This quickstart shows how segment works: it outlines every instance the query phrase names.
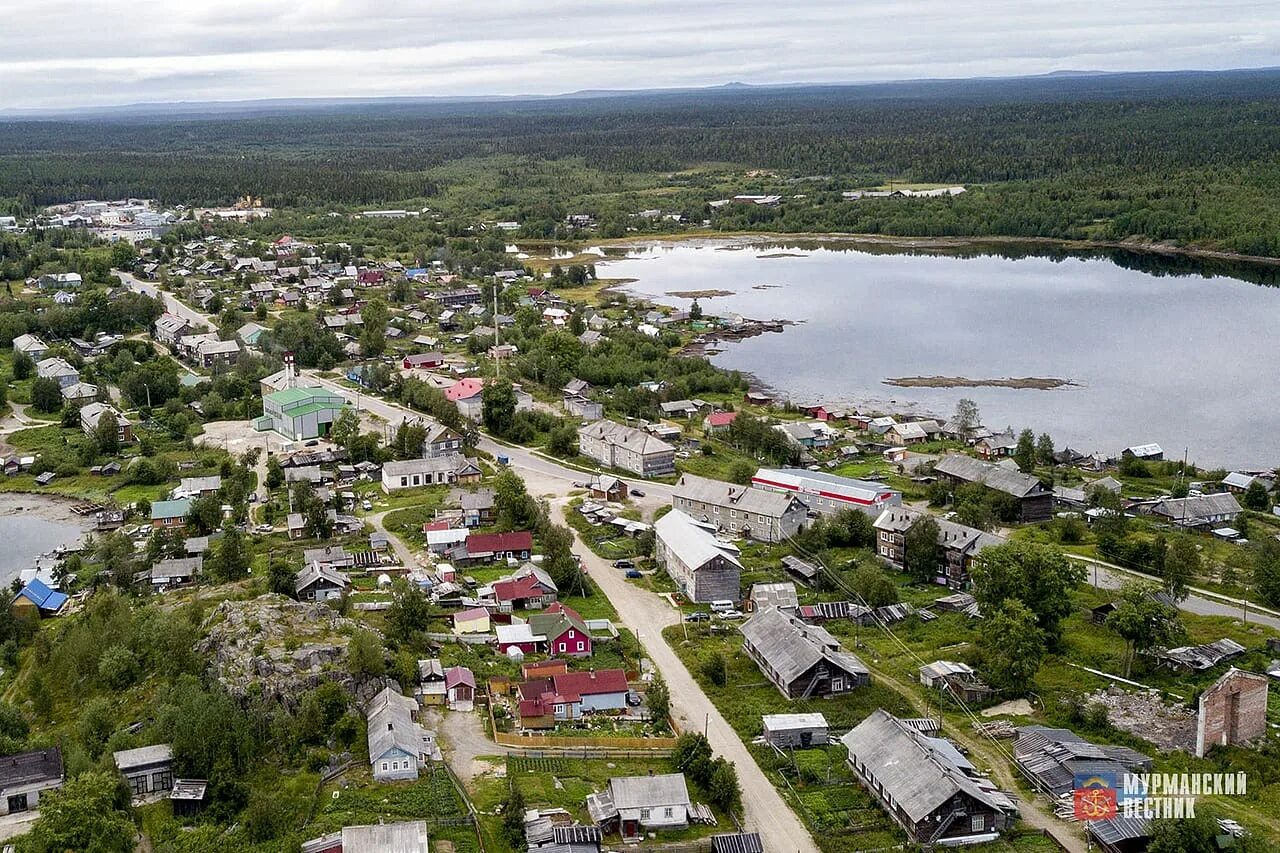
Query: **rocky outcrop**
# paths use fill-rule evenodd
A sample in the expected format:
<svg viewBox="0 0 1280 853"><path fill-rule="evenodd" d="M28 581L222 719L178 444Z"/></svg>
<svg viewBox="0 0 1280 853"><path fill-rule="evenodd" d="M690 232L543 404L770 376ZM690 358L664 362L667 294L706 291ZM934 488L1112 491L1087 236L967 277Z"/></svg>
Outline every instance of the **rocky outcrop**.
<svg viewBox="0 0 1280 853"><path fill-rule="evenodd" d="M293 709L300 695L327 681L338 682L361 703L375 695L387 683L382 679L356 679L347 668L347 648L351 632L361 625L340 615L323 603L298 602L276 593L250 600L221 602L204 620L204 635L196 649L209 663L210 672L233 697L261 696Z"/></svg>

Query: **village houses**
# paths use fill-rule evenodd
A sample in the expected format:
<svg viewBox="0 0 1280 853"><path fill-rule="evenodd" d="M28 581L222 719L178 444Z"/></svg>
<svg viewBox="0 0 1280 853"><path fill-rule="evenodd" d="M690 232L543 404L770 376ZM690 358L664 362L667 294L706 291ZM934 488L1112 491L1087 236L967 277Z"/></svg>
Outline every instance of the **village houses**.
<svg viewBox="0 0 1280 853"><path fill-rule="evenodd" d="M742 486L685 473L677 481L673 502L674 508L697 520L712 524L734 536L742 536L765 542L777 542L792 537L805 526L808 520L809 508L803 500L790 493Z"/></svg>
<svg viewBox="0 0 1280 853"><path fill-rule="evenodd" d="M699 603L721 600L737 601L740 596L740 578L742 567L738 557L739 550L735 545L720 538L715 524L696 520L679 509L673 509L654 524L656 562L675 580L682 594L691 601Z"/></svg>
<svg viewBox="0 0 1280 853"><path fill-rule="evenodd" d="M605 467L622 469L646 477L654 477L675 473L675 448L666 442L639 429L607 420L602 420L582 427L578 430L579 450L583 455L595 460Z"/></svg>

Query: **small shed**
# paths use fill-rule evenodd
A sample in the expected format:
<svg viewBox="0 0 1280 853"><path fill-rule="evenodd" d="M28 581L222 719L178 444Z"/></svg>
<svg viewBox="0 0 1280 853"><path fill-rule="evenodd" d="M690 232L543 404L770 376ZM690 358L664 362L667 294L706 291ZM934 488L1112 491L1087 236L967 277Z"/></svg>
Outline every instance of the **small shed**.
<svg viewBox="0 0 1280 853"><path fill-rule="evenodd" d="M793 748L806 748L825 745L829 742L828 733L828 723L822 713L791 713L762 715L764 742L782 749Z"/></svg>
<svg viewBox="0 0 1280 853"><path fill-rule="evenodd" d="M476 686L475 677L469 668L461 666L455 666L447 670L445 674L445 681L447 701L449 709L467 711L471 710L474 699Z"/></svg>
<svg viewBox="0 0 1280 853"><path fill-rule="evenodd" d="M779 582L775 583L760 583L752 586L748 599L750 609L754 611L762 611L772 607L780 609L794 611L799 607L798 595L794 583L788 582Z"/></svg>
<svg viewBox="0 0 1280 853"><path fill-rule="evenodd" d="M813 565L792 555L787 555L781 559L785 572L796 581L807 587L814 585L819 570Z"/></svg>
<svg viewBox="0 0 1280 853"><path fill-rule="evenodd" d="M208 782L206 780L184 779L179 779L173 781L173 787L169 796L175 817L196 817L203 811Z"/></svg>
<svg viewBox="0 0 1280 853"><path fill-rule="evenodd" d="M120 774L124 777L134 796L172 790L173 784L172 763L173 759L172 748L169 744L158 744L150 746L113 752L114 762Z"/></svg>

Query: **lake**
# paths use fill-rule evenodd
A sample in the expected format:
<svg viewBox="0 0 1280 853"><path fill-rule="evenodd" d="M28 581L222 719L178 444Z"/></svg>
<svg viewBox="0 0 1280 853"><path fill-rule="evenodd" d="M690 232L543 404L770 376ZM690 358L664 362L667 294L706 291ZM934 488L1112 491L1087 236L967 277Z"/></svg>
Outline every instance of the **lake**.
<svg viewBox="0 0 1280 853"><path fill-rule="evenodd" d="M83 526L73 522L49 520L32 513L30 509L25 509L19 513L0 516L0 542L6 543L0 550L0 584L6 586L24 569L34 567L37 556L51 551L60 546L74 546L83 535Z"/></svg>
<svg viewBox="0 0 1280 853"><path fill-rule="evenodd" d="M949 416L963 396L976 400L988 428L1025 427L1052 434L1057 446L1114 454L1132 444L1160 442L1168 458L1188 454L1201 464L1259 468L1277 465L1280 408L1275 399L1280 372L1275 335L1280 325L1280 290L1224 274L1202 262L1123 253L1055 256L907 252L855 245L689 241L636 247L597 266L602 277L635 279L627 288L663 304L687 308L692 301L669 292L728 291L730 295L700 299L704 313L795 321L785 331L722 344L712 358L718 366L748 372L793 400ZM993 388L902 388L884 384L885 378L954 375L967 378L1046 377L1066 379L1076 384L1052 390ZM1260 267L1250 274L1267 281L1278 271Z"/></svg>

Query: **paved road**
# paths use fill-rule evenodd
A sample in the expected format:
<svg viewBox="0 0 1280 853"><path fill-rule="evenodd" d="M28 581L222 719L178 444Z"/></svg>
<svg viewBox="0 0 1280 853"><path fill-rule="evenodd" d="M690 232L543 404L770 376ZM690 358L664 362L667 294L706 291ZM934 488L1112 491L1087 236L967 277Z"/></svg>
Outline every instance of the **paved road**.
<svg viewBox="0 0 1280 853"><path fill-rule="evenodd" d="M553 485L580 482L590 477L588 473L561 465L540 455L528 448L500 443L482 436L478 448L495 456L506 455L510 461L510 466L523 475L531 474ZM351 389L330 379L319 377L314 370L303 370L303 375L325 388L344 397L361 410L374 415L393 425L406 418L422 418L422 414L395 403L362 393L358 395ZM642 486L647 498L653 498L662 503L669 503L674 490L671 485L645 481Z"/></svg>
<svg viewBox="0 0 1280 853"><path fill-rule="evenodd" d="M162 298L168 312L181 317L195 324L205 325L211 329L216 329L216 324L210 315L204 314L177 299L174 295L160 290L156 285L142 281L127 272L116 271L115 274L122 284L131 290L156 298Z"/></svg>
<svg viewBox="0 0 1280 853"><path fill-rule="evenodd" d="M1258 624L1280 631L1280 618L1272 612L1263 611L1243 600L1226 597L1211 596L1206 591L1193 588L1193 592L1178 606L1185 612L1195 615L1231 617ZM1073 559L1086 564L1089 571L1086 581L1100 589L1118 589L1126 582L1137 579L1159 584L1160 579L1088 557L1069 555Z"/></svg>

